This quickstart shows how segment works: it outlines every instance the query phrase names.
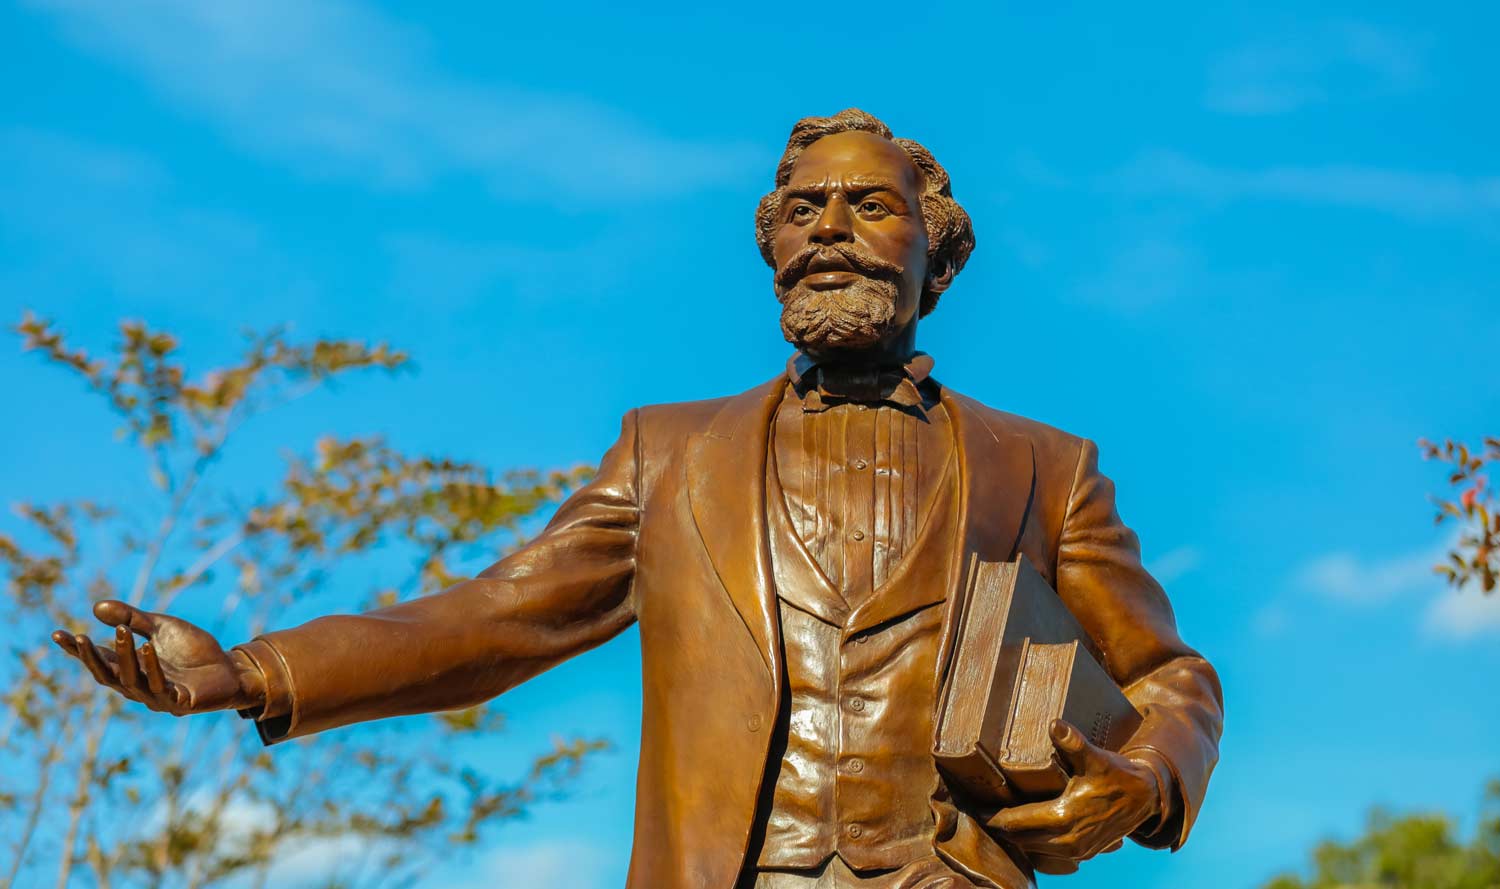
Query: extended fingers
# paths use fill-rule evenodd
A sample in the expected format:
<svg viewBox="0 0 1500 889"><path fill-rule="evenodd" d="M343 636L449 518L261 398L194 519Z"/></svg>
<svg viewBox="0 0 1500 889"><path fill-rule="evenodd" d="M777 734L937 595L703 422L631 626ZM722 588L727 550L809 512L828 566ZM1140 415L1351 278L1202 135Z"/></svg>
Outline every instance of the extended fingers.
<svg viewBox="0 0 1500 889"><path fill-rule="evenodd" d="M97 683L145 704L153 709L175 712L178 699L178 689L166 680L154 648L147 642L138 653L134 648L132 635L127 627L117 627L115 643L112 647L99 647L85 635L58 630L50 637L64 652L83 663Z"/></svg>
<svg viewBox="0 0 1500 889"><path fill-rule="evenodd" d="M149 642L142 645L138 653L141 669L146 685L146 690L138 690L141 699L150 707L155 710L177 714L183 697L181 687L166 679L153 645Z"/></svg>
<svg viewBox="0 0 1500 889"><path fill-rule="evenodd" d="M115 649L120 684L133 693L139 689L142 684L134 644L134 639L128 627L120 626L116 628Z"/></svg>
<svg viewBox="0 0 1500 889"><path fill-rule="evenodd" d="M1040 860L1047 859L1066 862L1079 862L1093 857L1101 851L1097 846L1097 842L1071 829L1060 832L1042 831L1031 831L1004 834L1006 840L1027 852L1041 870ZM1042 870L1047 873L1070 873L1072 870Z"/></svg>
<svg viewBox="0 0 1500 889"><path fill-rule="evenodd" d="M111 665L107 664L104 655L86 635L76 634L72 639L76 655L90 672L98 683L107 687L123 691L118 681L118 677Z"/></svg>
<svg viewBox="0 0 1500 889"><path fill-rule="evenodd" d="M988 820L987 826L993 829L1004 831L1008 834L1029 831L1060 831L1066 829L1068 822L1067 813L1059 799L1047 802L1021 805L1001 810Z"/></svg>
<svg viewBox="0 0 1500 889"><path fill-rule="evenodd" d="M55 631L51 634L51 638L57 646L70 656L78 658L78 650L73 635L60 629Z"/></svg>
<svg viewBox="0 0 1500 889"><path fill-rule="evenodd" d="M140 649L140 663L149 691L154 695L161 695L167 690L167 684L158 658L153 645L147 641Z"/></svg>
<svg viewBox="0 0 1500 889"><path fill-rule="evenodd" d="M988 820L987 826L1004 834L1005 840L1027 851L1040 871L1055 874L1071 873L1077 867L1068 863L1089 859L1102 851L1113 851L1121 844L1112 840L1108 843L1101 842L1093 819L1081 817L1067 805L1067 796L1048 802L1023 805L1003 810Z"/></svg>

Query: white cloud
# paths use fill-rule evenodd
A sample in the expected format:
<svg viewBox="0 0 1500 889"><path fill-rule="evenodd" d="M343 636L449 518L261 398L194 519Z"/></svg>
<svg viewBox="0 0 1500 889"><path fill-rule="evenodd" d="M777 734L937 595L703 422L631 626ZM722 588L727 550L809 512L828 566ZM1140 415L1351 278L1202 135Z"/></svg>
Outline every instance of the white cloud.
<svg viewBox="0 0 1500 889"><path fill-rule="evenodd" d="M490 851L472 868L473 880L460 880L453 889L527 889L546 886L566 886L572 889L604 889L619 883L616 863L599 847L583 840L542 840L526 845L503 845Z"/></svg>
<svg viewBox="0 0 1500 889"><path fill-rule="evenodd" d="M345 178L386 187L415 187L453 173L477 177L497 193L535 195L549 188L595 196L681 191L736 177L749 168L754 156L741 147L690 142L661 135L618 112L585 99L532 90L473 83L435 71L425 61L421 37L348 0L308 3L297 0L152 0L133 4L106 0L28 0L54 15L70 39L139 73L157 92L213 122L236 143L313 176Z"/></svg>
<svg viewBox="0 0 1500 889"><path fill-rule="evenodd" d="M1472 584L1461 590L1444 589L1426 611L1424 627L1430 635L1464 640L1490 633L1500 633L1500 593L1483 594Z"/></svg>
<svg viewBox="0 0 1500 889"><path fill-rule="evenodd" d="M1269 41L1257 41L1228 53L1215 65L1210 75L1205 101L1210 109L1230 114L1263 115L1286 113L1343 98L1363 98L1411 92L1426 83L1426 59L1429 41L1359 22L1342 22L1313 27Z"/></svg>
<svg viewBox="0 0 1500 889"><path fill-rule="evenodd" d="M379 839L352 834L338 836L312 837L287 841L278 847L266 879L267 884L293 887L325 885L331 876L346 873L373 860L389 843ZM267 802L238 797L228 801L219 813L220 834L217 849L224 855L248 854L256 833L271 830L276 822L276 809ZM184 802L185 809L206 814L213 804L215 794L206 788L190 795ZM146 829L152 831L161 829L167 814L166 801L158 801L145 820Z"/></svg>
<svg viewBox="0 0 1500 889"><path fill-rule="evenodd" d="M1203 555L1198 548L1190 546L1182 546L1171 550L1150 562L1147 567L1150 573L1162 584L1167 585L1189 574L1198 568L1203 563Z"/></svg>
<svg viewBox="0 0 1500 889"><path fill-rule="evenodd" d="M1500 176L1468 177L1453 174L1415 172L1348 165L1301 166L1275 166L1258 169L1238 169L1207 164L1171 151L1156 151L1143 155L1120 172L1115 180L1129 190L1152 194L1163 193L1214 201L1254 199L1296 201L1379 211L1395 215L1422 218L1447 217L1500 213Z"/></svg>
<svg viewBox="0 0 1500 889"><path fill-rule="evenodd" d="M1450 589L1434 570L1457 540L1456 534L1437 546L1377 559L1365 559L1348 552L1331 553L1307 562L1297 573L1298 583L1304 588L1353 605L1371 607L1399 601L1401 607L1424 602L1422 628L1431 637L1462 641L1493 633L1500 633L1500 594L1483 595L1472 586L1461 590ZM1257 628L1273 635L1284 618L1279 614L1270 610L1257 617Z"/></svg>
<svg viewBox="0 0 1500 889"><path fill-rule="evenodd" d="M1430 589L1437 585L1437 579L1432 567L1441 559L1441 553L1430 548L1381 559L1365 560L1349 552L1334 552L1314 559L1303 566L1298 575L1302 586L1346 602L1375 604L1389 601L1402 594L1421 589Z"/></svg>

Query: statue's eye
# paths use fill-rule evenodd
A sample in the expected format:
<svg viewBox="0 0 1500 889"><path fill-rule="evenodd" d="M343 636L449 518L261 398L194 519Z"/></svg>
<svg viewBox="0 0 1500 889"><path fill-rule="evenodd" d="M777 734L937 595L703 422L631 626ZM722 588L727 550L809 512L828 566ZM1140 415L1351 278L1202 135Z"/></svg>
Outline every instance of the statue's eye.
<svg viewBox="0 0 1500 889"><path fill-rule="evenodd" d="M792 209L791 215L792 221L804 222L809 221L816 216L815 208L807 204L801 204Z"/></svg>
<svg viewBox="0 0 1500 889"><path fill-rule="evenodd" d="M881 218L889 214L886 207L878 201L871 200L867 200L858 205L858 212L868 218Z"/></svg>

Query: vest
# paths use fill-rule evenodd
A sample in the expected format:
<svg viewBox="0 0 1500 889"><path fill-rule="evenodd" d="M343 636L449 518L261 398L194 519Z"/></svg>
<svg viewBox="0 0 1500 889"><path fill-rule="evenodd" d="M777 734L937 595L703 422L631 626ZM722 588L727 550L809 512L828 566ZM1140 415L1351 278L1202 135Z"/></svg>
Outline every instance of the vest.
<svg viewBox="0 0 1500 889"><path fill-rule="evenodd" d="M760 868L814 869L836 854L855 870L895 868L932 855L935 824L929 802L940 782L932 755L937 663L944 608L951 572L958 517L956 464L950 455L937 495L912 548L867 601L851 602L827 580L796 533L787 511L774 459L767 460L766 506L772 566L779 605L786 670L785 694L772 755L773 779L761 815L762 840L756 862Z"/></svg>

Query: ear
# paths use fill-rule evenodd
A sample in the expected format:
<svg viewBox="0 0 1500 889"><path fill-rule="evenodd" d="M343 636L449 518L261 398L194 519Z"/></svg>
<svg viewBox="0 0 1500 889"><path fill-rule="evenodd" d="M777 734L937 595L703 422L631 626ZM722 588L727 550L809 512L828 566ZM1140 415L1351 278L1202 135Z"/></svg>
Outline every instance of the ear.
<svg viewBox="0 0 1500 889"><path fill-rule="evenodd" d="M952 264L946 261L942 261L929 269L926 284L926 288L936 295L946 291L951 284L955 274Z"/></svg>

